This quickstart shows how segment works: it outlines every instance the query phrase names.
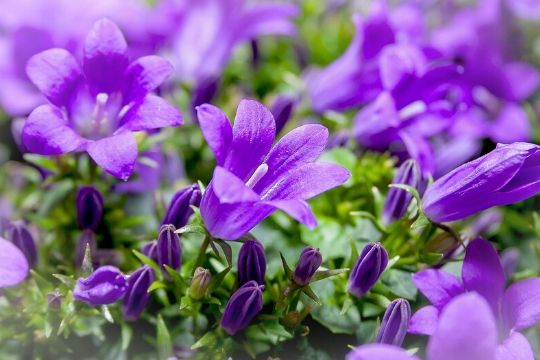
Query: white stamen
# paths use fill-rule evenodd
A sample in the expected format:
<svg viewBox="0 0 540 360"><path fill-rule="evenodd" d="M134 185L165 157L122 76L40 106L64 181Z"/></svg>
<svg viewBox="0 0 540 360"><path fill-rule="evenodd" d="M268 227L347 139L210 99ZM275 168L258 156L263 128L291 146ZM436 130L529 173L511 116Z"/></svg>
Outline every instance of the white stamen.
<svg viewBox="0 0 540 360"><path fill-rule="evenodd" d="M399 117L401 120L405 120L418 115L426 111L427 108L425 103L424 102L419 100L412 103L406 106L402 109L399 112Z"/></svg>
<svg viewBox="0 0 540 360"><path fill-rule="evenodd" d="M264 163L257 168L253 174L246 183L246 186L253 188L258 182L262 177L264 177L268 170L268 165Z"/></svg>
<svg viewBox="0 0 540 360"><path fill-rule="evenodd" d="M108 94L104 93L100 93L96 96L96 100L92 116L92 125L94 132L99 133L102 126L102 123L106 121L106 106L109 98Z"/></svg>

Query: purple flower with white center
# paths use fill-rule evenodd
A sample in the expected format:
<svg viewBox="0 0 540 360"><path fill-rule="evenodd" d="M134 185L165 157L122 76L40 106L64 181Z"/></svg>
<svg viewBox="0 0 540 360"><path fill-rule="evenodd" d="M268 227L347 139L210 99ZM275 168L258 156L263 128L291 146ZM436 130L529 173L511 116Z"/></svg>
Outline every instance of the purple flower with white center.
<svg viewBox="0 0 540 360"><path fill-rule="evenodd" d="M27 277L29 270L29 266L28 261L25 256L18 247L7 240L0 238L0 289L16 285L22 282Z"/></svg>
<svg viewBox="0 0 540 360"><path fill-rule="evenodd" d="M122 298L127 289L126 284L126 279L119 269L113 266L102 266L93 272L89 277L78 279L73 292L73 296L75 300L82 301L92 306L111 304Z"/></svg>
<svg viewBox="0 0 540 360"><path fill-rule="evenodd" d="M506 279L503 268L495 249L488 241L481 239L476 239L468 245L462 269L462 279L441 270L431 269L421 271L413 275L413 282L432 304L419 309L413 316L409 324L409 332L417 334L435 335L439 329L444 327L441 323L445 318L445 312L454 298L464 293L472 293L486 303L487 315L482 319L478 319L478 323L493 328L495 343L499 337L499 348L512 354L519 349L525 353L532 353L530 346L524 336L519 332L540 322L540 310L538 303L540 296L540 278L531 278L518 281L512 284L505 290ZM458 315L462 318L453 320L457 323L478 310L471 311ZM467 335L484 333L473 326Z"/></svg>
<svg viewBox="0 0 540 360"><path fill-rule="evenodd" d="M101 222L104 210L104 202L102 194L93 186L86 186L80 188L77 193L76 199L77 217L79 227L83 230L90 230L95 231Z"/></svg>
<svg viewBox="0 0 540 360"><path fill-rule="evenodd" d="M123 310L124 316L127 320L132 321L138 319L148 302L150 296L148 292L149 287L155 281L155 272L150 266L145 265L130 275L127 281L127 289L123 299Z"/></svg>
<svg viewBox="0 0 540 360"><path fill-rule="evenodd" d="M204 194L201 203L201 214L207 229L215 237L227 240L239 239L278 208L310 228L316 227L316 220L305 200L344 183L350 176L349 172L339 165L314 162L325 148L328 137L328 130L323 126L315 124L305 125L295 129L284 136L273 146L275 135L275 122L269 110L259 103L251 100L244 100L239 103L233 128L224 112L211 105L203 105L197 108L200 126L204 136L215 155L217 163L212 180Z"/></svg>
<svg viewBox="0 0 540 360"><path fill-rule="evenodd" d="M499 144L495 150L471 162L464 164L436 181L428 187L423 197L423 209L428 218L435 222L442 222L458 220L494 206L512 204L528 198L540 192L540 147L536 145L527 143L515 143L507 145Z"/></svg>
<svg viewBox="0 0 540 360"><path fill-rule="evenodd" d="M383 222L386 224L390 224L400 219L405 215L412 200L412 195L405 190L396 188L390 188L384 205L382 216ZM400 166L392 182L394 184L404 184L416 188L420 185L421 177L420 170L415 160L409 159Z"/></svg>
<svg viewBox="0 0 540 360"><path fill-rule="evenodd" d="M265 285L260 285L255 281L252 280L240 287L237 291L233 293L226 306L221 321L221 327L230 335L234 335L249 325L257 314L261 311L263 306L262 299L262 293Z"/></svg>
<svg viewBox="0 0 540 360"><path fill-rule="evenodd" d="M409 302L404 299L397 299L392 301L385 312L377 335L376 342L381 343L401 346L407 333L408 324L411 316L411 308Z"/></svg>
<svg viewBox="0 0 540 360"><path fill-rule="evenodd" d="M119 28L111 20L103 19L96 22L86 38L82 67L71 53L64 49L56 48L46 50L30 58L27 65L27 74L48 100L50 104L38 106L29 116L23 129L22 139L25 147L31 153L53 156L78 151L86 151L95 162L113 176L127 180L133 171L137 157L137 144L133 132L182 125L182 118L178 110L158 96L151 94L171 73L173 69L169 62L157 56L146 56L129 63L126 42Z"/></svg>
<svg viewBox="0 0 540 360"><path fill-rule="evenodd" d="M33 266L37 263L38 255L36 243L34 237L31 232L28 226L22 221L12 221L8 226L6 235L7 239L17 246L25 255L30 265Z"/></svg>
<svg viewBox="0 0 540 360"><path fill-rule="evenodd" d="M199 207L201 199L201 192L197 184L193 184L180 190L174 195L169 204L167 211L161 225L172 224L178 229L184 227L193 213L191 206Z"/></svg>
<svg viewBox="0 0 540 360"><path fill-rule="evenodd" d="M322 262L322 256L319 250L310 246L303 248L301 253L294 272L292 276L293 281L300 286L304 286L308 284L315 273L320 266Z"/></svg>
<svg viewBox="0 0 540 360"><path fill-rule="evenodd" d="M350 275L349 280L348 291L352 294L359 298L365 295L376 283L386 268L388 261L388 253L381 243L368 243L363 249Z"/></svg>

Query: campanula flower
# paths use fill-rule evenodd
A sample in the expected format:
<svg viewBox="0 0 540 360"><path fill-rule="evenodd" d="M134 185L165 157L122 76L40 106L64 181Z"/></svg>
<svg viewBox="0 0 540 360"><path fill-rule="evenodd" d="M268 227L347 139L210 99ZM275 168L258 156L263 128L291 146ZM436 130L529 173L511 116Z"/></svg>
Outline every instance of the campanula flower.
<svg viewBox="0 0 540 360"><path fill-rule="evenodd" d="M233 293L226 306L221 321L221 327L230 335L234 335L249 325L254 318L262 309L262 292L264 288L264 285L260 285L255 281L249 281Z"/></svg>
<svg viewBox="0 0 540 360"><path fill-rule="evenodd" d="M31 57L26 68L28 76L48 100L49 104L39 106L29 116L23 129L22 138L25 148L32 153L52 156L78 151L86 151L95 162L113 176L127 180L133 171L137 157L137 144L133 132L182 125L182 118L177 109L158 96L151 94L174 70L169 62L157 56L144 56L130 63L127 54L127 44L119 28L111 20L103 19L96 22L86 38L82 66L68 50L57 48L46 50Z"/></svg>
<svg viewBox="0 0 540 360"><path fill-rule="evenodd" d="M182 249L179 235L175 233L176 229L173 225L167 224L161 226L157 241L156 252L158 264L162 267L165 265L177 270L181 268L181 259Z"/></svg>
<svg viewBox="0 0 540 360"><path fill-rule="evenodd" d="M266 272L266 260L264 248L259 241L250 239L250 240L245 241L239 251L237 264L238 270L238 282L240 286L252 280L256 281L258 284L263 285Z"/></svg>
<svg viewBox="0 0 540 360"><path fill-rule="evenodd" d="M103 217L104 207L104 202L102 194L93 186L86 186L80 188L77 193L76 200L77 218L79 226L82 230L90 230L95 231L99 225Z"/></svg>
<svg viewBox="0 0 540 360"><path fill-rule="evenodd" d="M382 320L381 325L377 334L376 342L381 343L399 346L402 344L407 333L408 324L411 317L411 308L409 302L404 299L397 299L392 301L386 310Z"/></svg>
<svg viewBox="0 0 540 360"><path fill-rule="evenodd" d="M514 143L506 145L499 144L495 150L473 161L464 164L436 181L428 187L423 197L423 211L432 221L441 222L458 220L494 206L511 204L528 198L540 192L540 147L529 143Z"/></svg>
<svg viewBox="0 0 540 360"><path fill-rule="evenodd" d="M384 205L382 216L383 222L386 224L390 224L402 218L405 214L409 206L413 196L405 190L394 188L390 188ZM396 174L392 182L394 184L402 184L411 186L416 189L419 185L421 180L421 175L420 170L415 160L409 159L402 164L398 169Z"/></svg>
<svg viewBox="0 0 540 360"><path fill-rule="evenodd" d="M89 277L78 279L73 293L74 299L85 302L91 306L111 304L120 299L126 291L126 279L119 269L113 266L102 266L94 271Z"/></svg>
<svg viewBox="0 0 540 360"><path fill-rule="evenodd" d="M206 269L201 267L197 267L193 276L191 284L190 283L189 293L191 297L197 300L203 298L206 294L210 284L212 277L210 271Z"/></svg>
<svg viewBox="0 0 540 360"><path fill-rule="evenodd" d="M169 204L167 211L161 225L172 224L178 229L186 225L193 212L191 206L199 207L201 199L201 192L197 183L180 190L174 195Z"/></svg>
<svg viewBox="0 0 540 360"><path fill-rule="evenodd" d="M212 180L204 194L201 203L201 214L207 229L215 237L227 240L234 240L240 238L277 209L283 210L294 218L310 228L316 227L316 220L309 207L306 200L345 182L350 176L347 170L338 165L314 162L325 148L329 131L321 125L312 124L299 127L285 135L273 146L275 135L275 122L269 110L259 103L251 100L244 100L239 103L233 128L223 112L211 105L203 105L198 108L198 116L201 129L217 160Z"/></svg>
<svg viewBox="0 0 540 360"><path fill-rule="evenodd" d="M129 276L127 280L127 289L123 299L123 308L124 318L131 321L138 319L148 302L150 296L148 292L149 287L155 281L155 272L150 266L144 265Z"/></svg>
<svg viewBox="0 0 540 360"><path fill-rule="evenodd" d="M22 282L26 277L29 271L29 266L28 261L24 254L18 247L7 240L0 238L0 289L16 285Z"/></svg>
<svg viewBox="0 0 540 360"><path fill-rule="evenodd" d="M322 256L319 250L310 246L303 248L301 253L294 272L293 275L293 281L297 284L301 286L307 285L317 270L320 266L322 262Z"/></svg>
<svg viewBox="0 0 540 360"><path fill-rule="evenodd" d="M506 280L503 268L495 249L488 241L481 239L476 239L468 245L462 269L462 279L441 270L431 269L421 271L413 275L413 281L420 291L430 300L432 304L419 309L413 316L409 324L409 332L417 334L435 335L439 329L444 327L441 323L445 319L445 314L451 311L447 309L454 298L459 298L461 294L466 293L480 299L485 305L487 315L478 320L479 325L493 327L495 348L498 334L500 340L498 347L504 347L511 355L520 348L526 353L532 353L529 343L520 332L540 322L540 310L537 305L537 300L540 296L540 278L531 278L515 282L505 290ZM477 311L471 308L470 312L463 309L464 314L456 314L454 319L446 318L449 322L455 320L456 324ZM469 334L459 332L465 336L484 332L473 326ZM462 331L468 328L463 324ZM514 344L517 349L511 349Z"/></svg>
<svg viewBox="0 0 540 360"><path fill-rule="evenodd" d="M388 254L385 248L379 243L368 243L362 251L349 277L349 284L348 289L350 293L358 297L364 296L375 284L384 271L388 263Z"/></svg>
<svg viewBox="0 0 540 360"><path fill-rule="evenodd" d="M7 239L17 246L24 254L28 261L31 266L35 265L38 259L37 246L34 237L31 232L27 225L22 221L13 221L8 225L6 235Z"/></svg>
<svg viewBox="0 0 540 360"><path fill-rule="evenodd" d="M142 254L143 254L157 263L158 262L157 251L158 240L154 240L144 244L141 249Z"/></svg>

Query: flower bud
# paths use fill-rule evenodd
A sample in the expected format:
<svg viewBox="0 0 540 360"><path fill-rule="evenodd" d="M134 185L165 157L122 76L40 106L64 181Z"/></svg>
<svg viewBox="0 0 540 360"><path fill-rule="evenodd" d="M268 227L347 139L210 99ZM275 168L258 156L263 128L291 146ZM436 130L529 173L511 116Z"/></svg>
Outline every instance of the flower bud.
<svg viewBox="0 0 540 360"><path fill-rule="evenodd" d="M172 224L177 228L181 228L186 225L193 212L190 206L199 206L201 199L201 191L196 183L177 192L173 197L169 205L169 207L163 220L161 225Z"/></svg>
<svg viewBox="0 0 540 360"><path fill-rule="evenodd" d="M318 249L308 246L303 249L300 256L295 270L293 276L293 281L301 286L308 284L312 277L320 266L322 262L322 257Z"/></svg>
<svg viewBox="0 0 540 360"><path fill-rule="evenodd" d="M23 221L13 221L8 225L7 230L7 240L11 241L15 245L20 249L25 256L31 266L35 265L37 261L37 250L35 241L32 235L27 226Z"/></svg>
<svg viewBox="0 0 540 360"><path fill-rule="evenodd" d="M181 266L181 246L180 237L175 233L176 229L174 225L166 224L167 225L162 225L160 231L157 242L157 256L158 264L163 268L164 264L174 269L179 270Z"/></svg>
<svg viewBox="0 0 540 360"><path fill-rule="evenodd" d="M255 280L258 284L263 285L266 271L266 261L264 249L261 243L256 240L247 240L242 246L238 255L238 282L240 286L251 280Z"/></svg>
<svg viewBox="0 0 540 360"><path fill-rule="evenodd" d="M189 290L189 295L196 300L200 299L205 296L212 278L210 271L206 269L201 267L197 267L194 274Z"/></svg>
<svg viewBox="0 0 540 360"><path fill-rule="evenodd" d="M73 293L74 299L85 302L92 306L109 304L113 303L122 297L126 290L126 280L118 268L111 266L103 266L94 271L89 277L78 279Z"/></svg>
<svg viewBox="0 0 540 360"><path fill-rule="evenodd" d="M141 250L142 254L153 260L153 261L157 263L158 262L157 253L157 240L153 240L144 244Z"/></svg>
<svg viewBox="0 0 540 360"><path fill-rule="evenodd" d="M127 281L127 289L123 299L123 311L125 319L131 321L137 320L148 303L149 297L148 289L155 280L155 272L150 266L145 265L140 268L131 274Z"/></svg>
<svg viewBox="0 0 540 360"><path fill-rule="evenodd" d="M230 298L225 308L221 322L221 327L230 335L234 335L249 325L254 318L262 309L262 292L264 288L264 285L260 285L255 281L249 281L238 289Z"/></svg>
<svg viewBox="0 0 540 360"><path fill-rule="evenodd" d="M58 310L61 306L64 296L56 289L54 290L56 291L47 293L48 308L51 309Z"/></svg>
<svg viewBox="0 0 540 360"><path fill-rule="evenodd" d="M518 268L520 260L520 255L519 248L511 247L506 249L502 252L500 256L501 264L503 268L506 278L509 280Z"/></svg>
<svg viewBox="0 0 540 360"><path fill-rule="evenodd" d="M76 247L76 257L75 261L77 267L80 267L82 265L86 252L87 244L90 248L90 252L93 257L96 253L97 248L95 235L92 230L84 230L78 240Z"/></svg>
<svg viewBox="0 0 540 360"><path fill-rule="evenodd" d="M100 192L94 186L89 186L85 187L81 187L78 192L76 198L77 214L77 218L80 228L84 230L89 229L95 231L99 225L102 219L104 209L103 198Z"/></svg>
<svg viewBox="0 0 540 360"><path fill-rule="evenodd" d="M349 292L357 297L361 297L367 293L375 284L387 266L388 260L388 253L380 243L369 243L364 247L351 273L349 280Z"/></svg>
<svg viewBox="0 0 540 360"><path fill-rule="evenodd" d="M385 313L377 335L376 342L381 343L398 346L401 346L404 340L408 328L408 324L411 317L411 308L409 302L404 299L396 299L390 303Z"/></svg>
<svg viewBox="0 0 540 360"><path fill-rule="evenodd" d="M279 134L286 125L290 118L293 112L295 104L295 99L289 96L280 95L276 99L272 105L270 110L275 120L276 128L276 134Z"/></svg>
<svg viewBox="0 0 540 360"><path fill-rule="evenodd" d="M389 190L383 210L382 217L383 222L388 225L402 218L406 213L412 199L412 195L405 190L391 187ZM419 185L421 178L420 168L415 160L409 159L400 166L392 182L394 184L402 184L411 186L415 188Z"/></svg>

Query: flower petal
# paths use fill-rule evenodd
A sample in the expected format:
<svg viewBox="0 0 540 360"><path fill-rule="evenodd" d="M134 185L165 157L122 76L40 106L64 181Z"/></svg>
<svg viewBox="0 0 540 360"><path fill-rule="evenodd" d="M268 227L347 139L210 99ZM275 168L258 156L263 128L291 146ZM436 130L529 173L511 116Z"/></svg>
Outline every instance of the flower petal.
<svg viewBox="0 0 540 360"><path fill-rule="evenodd" d="M433 269L426 269L428 270L423 270L412 275L413 282L420 291L436 308L441 309L454 297L464 292L463 286L460 280L455 276L445 271Z"/></svg>
<svg viewBox="0 0 540 360"><path fill-rule="evenodd" d="M19 248L10 242L0 237L0 289L6 287L17 285L25 279L29 270L29 265L26 258Z"/></svg>
<svg viewBox="0 0 540 360"><path fill-rule="evenodd" d="M159 56L155 56L151 55L142 57L136 60L129 65L126 71L127 91L126 97L131 100L135 100L144 98L146 94L158 88L173 72L173 66L169 61Z"/></svg>
<svg viewBox="0 0 540 360"><path fill-rule="evenodd" d="M470 243L467 247L462 269L462 275L464 286L467 291L475 291L485 298L495 311L498 307L499 302L502 297L505 286L505 275L497 253L494 247L489 241L479 238Z"/></svg>
<svg viewBox="0 0 540 360"><path fill-rule="evenodd" d="M241 41L246 40L254 39L262 35L274 34L291 36L296 33L296 28L292 19L298 15L298 9L294 4L259 3L249 8L242 16L244 18L240 21L242 25L239 36Z"/></svg>
<svg viewBox="0 0 540 360"><path fill-rule="evenodd" d="M437 327L439 315L439 311L436 307L432 306L424 306L416 311L411 318L408 325L408 333L427 335L432 335L435 331Z"/></svg>
<svg viewBox="0 0 540 360"><path fill-rule="evenodd" d="M301 200L276 200L272 201L267 201L263 204L267 204L277 208L285 212L298 221L306 226L310 229L314 229L317 225L317 221L309 206L305 201Z"/></svg>
<svg viewBox="0 0 540 360"><path fill-rule="evenodd" d="M535 358L530 344L525 336L518 332L513 332L510 336L501 343L497 348L495 356L495 360L534 360Z"/></svg>
<svg viewBox="0 0 540 360"><path fill-rule="evenodd" d="M352 351L346 356L346 360L420 360L416 356L410 355L403 349L396 346L384 344L369 344L360 346Z"/></svg>
<svg viewBox="0 0 540 360"><path fill-rule="evenodd" d="M59 106L68 106L73 98L76 94L76 90L83 80L82 72L75 58L66 49L53 48L37 54L30 58L27 64L26 71L28 76L31 80L52 104Z"/></svg>
<svg viewBox="0 0 540 360"><path fill-rule="evenodd" d="M152 130L167 127L179 126L183 124L183 119L181 114L177 108L170 104L162 98L152 94L147 94L143 101L132 106L122 119L120 127L116 132L121 132L125 130L134 131Z"/></svg>
<svg viewBox="0 0 540 360"><path fill-rule="evenodd" d="M130 132L123 132L109 137L98 140L89 144L87 150L92 159L107 172L116 177L126 181L133 172L137 157L137 144L134 135Z"/></svg>
<svg viewBox="0 0 540 360"><path fill-rule="evenodd" d="M218 108L209 104L204 104L197 107L197 116L201 130L208 144L214 153L218 165L222 166L224 163L232 141L232 128L226 115Z"/></svg>
<svg viewBox="0 0 540 360"><path fill-rule="evenodd" d="M508 85L510 85L512 94L515 100L520 101L524 100L533 94L537 90L540 85L540 73L538 69L524 62L508 63L504 68L507 78L512 81L508 81Z"/></svg>
<svg viewBox="0 0 540 360"><path fill-rule="evenodd" d="M540 302L540 278L531 278L516 282L509 287L504 294L502 304L502 314L504 322L509 330L519 330L527 328L540 322L540 308L538 305Z"/></svg>
<svg viewBox="0 0 540 360"><path fill-rule="evenodd" d="M526 112L519 104L511 102L505 102L500 110L496 119L489 128L491 139L496 142L505 143L509 143L521 141L529 141L531 137L531 128L528 116Z"/></svg>
<svg viewBox="0 0 540 360"><path fill-rule="evenodd" d="M495 320L488 304L481 296L475 293L465 293L453 299L443 310L440 316L437 328L429 340L427 348L428 359L439 360L490 360L494 359L497 342L497 332Z"/></svg>
<svg viewBox="0 0 540 360"><path fill-rule="evenodd" d="M247 187L245 183L235 175L223 168L219 166L215 168L212 183L213 189L221 204L229 204L251 202L255 202L260 200L260 196L251 189L252 188Z"/></svg>
<svg viewBox="0 0 540 360"><path fill-rule="evenodd" d="M81 148L87 141L76 133L68 123L60 109L51 105L42 105L35 109L29 116L24 125L22 133L22 139L25 149L30 152L42 155L58 155L70 152Z"/></svg>

